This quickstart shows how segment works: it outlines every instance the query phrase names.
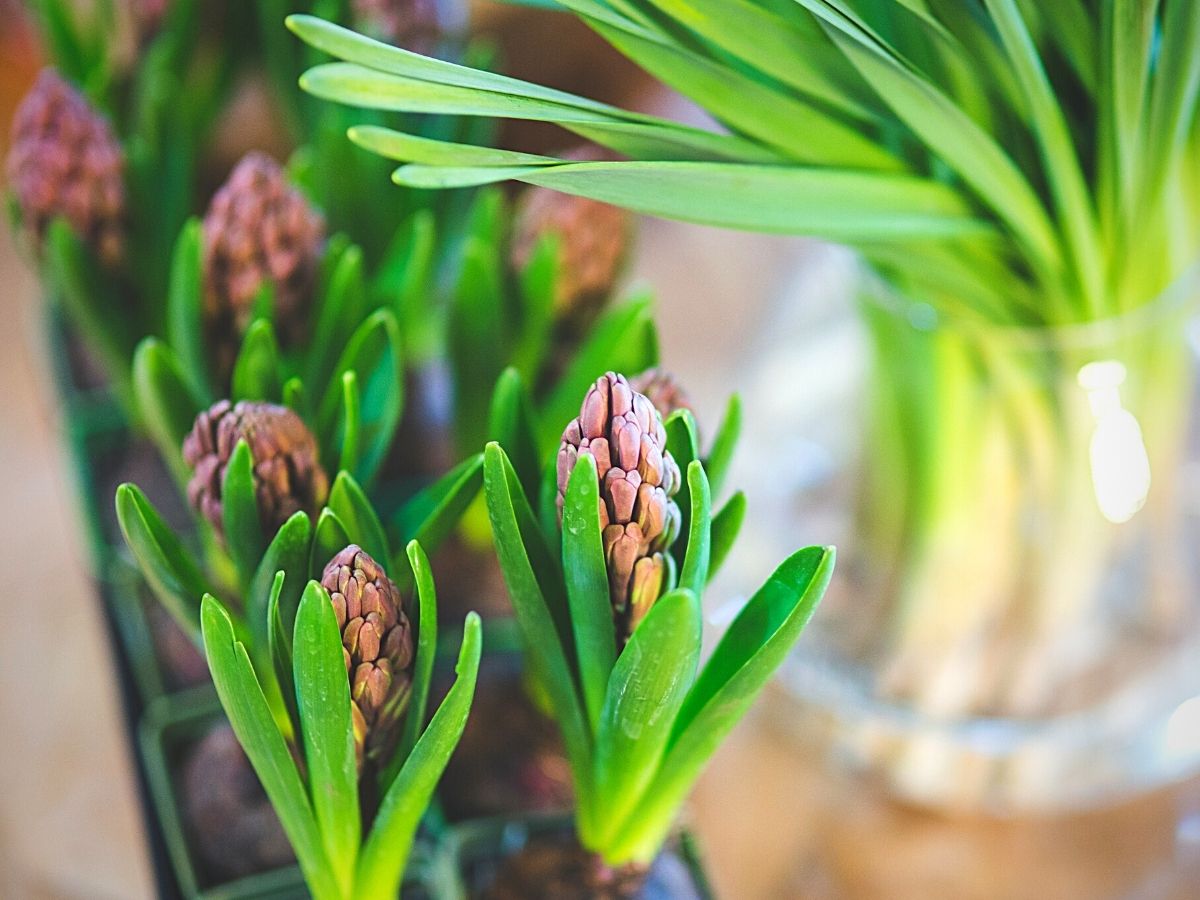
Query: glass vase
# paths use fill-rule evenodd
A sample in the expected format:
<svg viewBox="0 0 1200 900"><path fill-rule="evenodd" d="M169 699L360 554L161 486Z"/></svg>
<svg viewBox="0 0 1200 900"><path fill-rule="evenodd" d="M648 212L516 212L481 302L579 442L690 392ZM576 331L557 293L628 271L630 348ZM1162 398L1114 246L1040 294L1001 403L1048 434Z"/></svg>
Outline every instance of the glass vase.
<svg viewBox="0 0 1200 900"><path fill-rule="evenodd" d="M924 804L989 811L1057 810L1101 804L1190 773L1200 762L1200 598L1197 587L1200 440L1194 422L1196 362L1192 339L1200 273L1191 270L1155 300L1123 316L1067 327L989 327L946 320L929 307L864 276L855 331L861 365L846 382L835 414L848 422L813 421L811 435L832 465L798 492L792 506L841 530L836 582L783 676L802 714L792 719L804 735L820 738L836 755L881 777L901 797Z"/></svg>

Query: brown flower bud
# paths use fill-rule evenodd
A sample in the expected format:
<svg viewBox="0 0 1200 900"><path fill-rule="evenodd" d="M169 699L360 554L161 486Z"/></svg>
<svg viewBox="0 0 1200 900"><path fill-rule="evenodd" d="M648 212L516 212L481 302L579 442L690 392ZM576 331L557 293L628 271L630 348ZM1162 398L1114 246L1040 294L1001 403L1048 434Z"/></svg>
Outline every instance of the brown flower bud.
<svg viewBox="0 0 1200 900"><path fill-rule="evenodd" d="M388 752L396 735L398 722L407 706L410 693L414 655L413 633L399 591L378 563L357 545L350 545L338 553L325 567L320 582L329 593L342 637L345 664L350 684L352 721L360 769L364 760Z"/></svg>
<svg viewBox="0 0 1200 900"><path fill-rule="evenodd" d="M279 164L260 152L246 154L213 197L203 221L205 294L204 299L205 321L219 376L229 377L242 337L251 320L257 295L265 283L272 283L274 292L274 326L283 346L295 345L305 336L318 262L324 239L324 221L299 191L289 185Z"/></svg>
<svg viewBox="0 0 1200 900"><path fill-rule="evenodd" d="M690 399L686 392L672 374L661 368L652 368L631 380L631 384L634 390L645 395L653 404L664 420L677 410L684 409L693 411Z"/></svg>
<svg viewBox="0 0 1200 900"><path fill-rule="evenodd" d="M7 179L19 207L24 225L39 245L52 218L63 216L106 266L118 263L123 254L125 203L123 152L107 121L80 94L52 69L44 69L15 112L7 164Z"/></svg>
<svg viewBox="0 0 1200 900"><path fill-rule="evenodd" d="M517 203L510 254L513 267L519 270L527 265L539 241L546 234L555 234L559 240L557 290L555 298L555 315L561 327L569 333L580 334L586 331L610 297L627 250L631 218L626 210L602 202L541 187L531 187L523 192ZM564 159L575 161L595 161L604 158L593 148L579 148L564 154Z"/></svg>
<svg viewBox="0 0 1200 900"><path fill-rule="evenodd" d="M320 463L316 441L300 417L288 408L271 404L221 400L198 415L190 433L185 437L182 450L184 459L194 472L187 489L192 506L211 523L218 535L223 537L223 518L222 493L226 467L239 440L245 439L251 452L259 514L264 531L270 536L294 513L302 510L313 516L324 502L328 492L328 478Z"/></svg>
<svg viewBox="0 0 1200 900"><path fill-rule="evenodd" d="M626 641L661 592L664 581L665 561L663 555L680 532L681 514L673 498L681 482L680 470L666 447L666 436L661 417L648 398L632 389L625 377L609 372L590 387L579 414L565 429L557 460L558 508L561 516L570 475L580 455L586 453L596 461L600 492L600 522L612 604L619 635Z"/></svg>
<svg viewBox="0 0 1200 900"><path fill-rule="evenodd" d="M353 21L355 29L371 37L411 51L428 55L433 53L444 34L452 25L454 0L352 0Z"/></svg>

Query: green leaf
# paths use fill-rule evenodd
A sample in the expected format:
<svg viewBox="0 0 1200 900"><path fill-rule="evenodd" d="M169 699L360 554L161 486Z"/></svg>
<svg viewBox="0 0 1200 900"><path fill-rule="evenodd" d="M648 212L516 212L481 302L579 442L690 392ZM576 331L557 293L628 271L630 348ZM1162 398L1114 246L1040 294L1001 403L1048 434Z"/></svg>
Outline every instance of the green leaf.
<svg viewBox="0 0 1200 900"><path fill-rule="evenodd" d="M278 402L281 397L279 350L271 323L266 319L254 319L246 332L233 370L231 399L235 401L244 400L260 402Z"/></svg>
<svg viewBox="0 0 1200 900"><path fill-rule="evenodd" d="M302 590L308 578L308 568L312 531L311 519L301 510L285 521L267 547L256 569L245 597L245 613L256 648L263 646L269 635L272 620L267 606L274 590L277 574L283 572L286 577L277 599L279 615L287 634L291 634Z"/></svg>
<svg viewBox="0 0 1200 900"><path fill-rule="evenodd" d="M294 676L307 767L315 814L329 860L345 897L351 895L360 836L356 754L350 707L351 699L342 643L333 605L326 590L315 581L310 581L304 590L297 615L293 640Z"/></svg>
<svg viewBox="0 0 1200 900"><path fill-rule="evenodd" d="M538 239L526 265L519 273L519 292L520 308L519 325L511 356L512 363L530 384L538 383L549 352L554 345L553 332L555 322L554 307L560 276L561 240L556 233L548 231Z"/></svg>
<svg viewBox="0 0 1200 900"><path fill-rule="evenodd" d="M484 453L484 478L485 492L497 555L524 639L530 668L539 684L550 695L574 776L579 807L585 822L592 800L590 730L586 722L569 654L546 592L562 592L562 576L551 569L552 558L546 550L530 508L510 463L499 445L490 443Z"/></svg>
<svg viewBox="0 0 1200 900"><path fill-rule="evenodd" d="M263 533L257 499L253 457L246 439L239 439L225 470L222 492L222 509L225 544L232 559L241 585L245 588L250 583L266 548L267 536Z"/></svg>
<svg viewBox="0 0 1200 900"><path fill-rule="evenodd" d="M393 306L401 328L405 357L410 368L421 367L437 353L443 327L444 312L433 284L438 242L437 225L432 209L420 209L406 219L397 230L389 247L377 269L372 282L372 293Z"/></svg>
<svg viewBox="0 0 1200 900"><path fill-rule="evenodd" d="M317 898L331 898L343 896L326 853L321 834L302 780L282 735L278 729L244 646L236 640L230 616L212 596L205 595L201 609L204 647L218 696L236 735L252 765L289 839L309 887Z"/></svg>
<svg viewBox="0 0 1200 900"><path fill-rule="evenodd" d="M809 547L794 554L786 560L752 598L727 631L693 686L674 720L669 746L651 786L643 793L643 800L628 818L617 842L609 849L614 859L649 860L658 852L684 799L713 752L740 720L798 638L829 583L834 563L834 548Z"/></svg>
<svg viewBox="0 0 1200 900"><path fill-rule="evenodd" d="M537 431L532 403L521 376L516 369L509 367L498 378L493 392L489 416L488 439L500 444L505 450L531 503L536 499L540 480L540 456L537 444Z"/></svg>
<svg viewBox="0 0 1200 900"><path fill-rule="evenodd" d="M166 325L168 342L176 354L189 385L204 404L210 404L215 398L212 393L204 336L203 287L202 259L203 255L203 235L200 221L194 218L189 220L177 239L172 257L168 287Z"/></svg>
<svg viewBox="0 0 1200 900"><path fill-rule="evenodd" d="M736 491L716 515L711 520L711 559L708 577L710 581L719 571L732 549L744 521L747 506L745 494L741 491Z"/></svg>
<svg viewBox="0 0 1200 900"><path fill-rule="evenodd" d="M639 298L620 305L606 312L597 322L587 339L577 351L541 408L540 415L539 459L555 450L560 442L563 428L579 413L581 403L592 384L607 371L640 372L652 367L658 362L658 350L650 298Z"/></svg>
<svg viewBox="0 0 1200 900"><path fill-rule="evenodd" d="M711 539L711 499L709 485L701 462L695 459L687 466L686 475L690 506L687 542L679 583L680 588L701 595L708 580Z"/></svg>
<svg viewBox="0 0 1200 900"><path fill-rule="evenodd" d="M449 759L461 737L474 695L482 648L481 625L478 615L472 612L466 617L463 640L456 669L457 678L429 725L414 747L403 768L387 790L361 854L355 886L356 897L396 897L417 827Z"/></svg>
<svg viewBox="0 0 1200 900"><path fill-rule="evenodd" d="M679 469L682 482L675 498L681 514L680 525L680 534L690 536L693 504L688 476L691 464L698 459L700 453L698 432L694 417L688 409L680 409L668 416L664 424L667 440L667 448ZM683 568L688 545L686 540L677 540L669 550L679 569Z"/></svg>
<svg viewBox="0 0 1200 900"><path fill-rule="evenodd" d="M698 598L691 591L677 590L660 597L634 632L612 671L596 741L596 782L598 841L595 847L609 862L609 847L620 834L626 817L639 801L657 772L677 714L696 676L700 653L702 625Z"/></svg>
<svg viewBox="0 0 1200 900"><path fill-rule="evenodd" d="M708 477L713 495L719 495L731 463L741 431L742 417L742 407L739 395L735 394L730 396L723 419L713 440L708 454L704 461L705 472Z"/></svg>
<svg viewBox="0 0 1200 900"><path fill-rule="evenodd" d="M138 346L133 358L133 384L139 417L176 481L182 488L191 478L191 470L182 457L181 447L184 439L191 429L200 406L187 381L177 360L169 347L154 337L147 337Z"/></svg>
<svg viewBox="0 0 1200 900"><path fill-rule="evenodd" d="M365 149L389 159L407 162L477 166L499 166L549 164L559 162L558 158L495 148L435 140L378 126L365 125L350 127L348 135L352 141Z"/></svg>
<svg viewBox="0 0 1200 900"><path fill-rule="evenodd" d="M400 168L397 182L412 187L432 188L485 183L512 179L606 202L649 215L695 223L756 232L804 235L842 242L873 240L911 240L970 236L982 238L996 235L992 225L977 217L960 192L951 186L918 176L822 167L744 165L731 163L630 161L622 162L574 162L564 165L507 169L495 168L461 169L411 165Z"/></svg>
<svg viewBox="0 0 1200 900"><path fill-rule="evenodd" d="M305 382L312 385L325 385L332 373L338 349L345 345L355 324L360 323L367 310L367 298L362 249L356 245L348 244L333 262L324 291L319 293L313 335L321 336L308 347L305 369Z"/></svg>
<svg viewBox="0 0 1200 900"><path fill-rule="evenodd" d="M200 598L211 591L198 565L141 490L135 485L126 483L119 486L116 493L116 513L121 532L142 574L158 599L189 636L199 642L200 618Z"/></svg>
<svg viewBox="0 0 1200 900"><path fill-rule="evenodd" d="M426 488L406 502L397 515L393 531L399 535L398 543L406 545L415 540L433 553L456 527L466 509L471 506L483 484L483 453L477 453L462 462L436 482Z"/></svg>
<svg viewBox="0 0 1200 900"><path fill-rule="evenodd" d="M342 408L341 443L341 454L338 467L344 471L355 471L358 462L361 424L361 400L356 373L351 370L342 374L343 401Z"/></svg>
<svg viewBox="0 0 1200 900"><path fill-rule="evenodd" d="M361 456L356 475L361 483L369 485L380 467L390 446L403 409L403 365L401 357L399 330L393 313L385 308L371 314L355 331L348 342L325 392L318 413L318 433L329 438L335 431L342 399L342 376L349 371L355 372L362 398L361 439Z"/></svg>
<svg viewBox="0 0 1200 900"><path fill-rule="evenodd" d="M388 767L390 774L386 774L381 784L385 792L395 774L408 758L420 735L426 719L427 704L438 640L436 591L429 561L420 543L411 540L405 548L417 590L418 623L415 662L413 668L411 692L402 732L393 761Z"/></svg>
<svg viewBox="0 0 1200 900"><path fill-rule="evenodd" d="M129 362L137 339L143 334L124 297L117 289L110 276L102 270L90 251L64 219L57 218L50 223L45 236L43 272L46 283L53 285L67 312L100 361L111 381L114 392L126 410L135 410Z"/></svg>
<svg viewBox="0 0 1200 900"><path fill-rule="evenodd" d="M302 591L304 582L300 580L294 592L297 600L290 617L293 626L289 629L284 623L284 614L281 610L282 595L287 579L286 572L280 571L275 575L268 598L267 609L268 634L267 645L272 667L294 734L301 734L299 709L297 704L293 665L293 659L291 635L294 629L294 622L299 597Z"/></svg>
<svg viewBox="0 0 1200 900"><path fill-rule="evenodd" d="M596 463L591 454L579 455L569 480L563 509L562 546L563 567L574 635L584 703L593 730L598 728L610 674L617 655L612 611L599 516L600 503Z"/></svg>
<svg viewBox="0 0 1200 900"><path fill-rule="evenodd" d="M345 527L338 516L327 507L321 511L318 519L309 560L309 574L312 579L319 580L327 563L339 552L352 543Z"/></svg>
<svg viewBox="0 0 1200 900"><path fill-rule="evenodd" d="M334 512L345 529L352 543L357 544L384 567L390 566L391 553L385 531L372 505L363 490L348 472L342 471L336 477L329 496L328 508Z"/></svg>

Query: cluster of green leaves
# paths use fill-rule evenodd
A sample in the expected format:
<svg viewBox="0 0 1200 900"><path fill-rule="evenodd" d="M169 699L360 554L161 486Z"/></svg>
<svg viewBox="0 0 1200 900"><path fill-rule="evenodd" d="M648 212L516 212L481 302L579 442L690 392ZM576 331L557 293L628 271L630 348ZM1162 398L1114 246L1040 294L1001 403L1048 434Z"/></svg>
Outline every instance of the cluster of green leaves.
<svg viewBox="0 0 1200 900"><path fill-rule="evenodd" d="M1193 260L1200 233L1200 140L1196 114L1200 87L1200 5L1183 0L875 0L558 0L627 56L710 112L731 133L709 134L545 88L396 50L311 18L293 17L289 26L305 40L342 60L307 71L302 85L317 96L374 109L449 112L551 121L632 158L621 162L580 162L425 140L394 141L391 156L404 162L392 179L412 187L451 187L514 179L603 200L651 214L735 228L814 235L852 244L885 275L948 315L1001 324L1055 324L1107 317L1151 300Z"/></svg>
<svg viewBox="0 0 1200 900"><path fill-rule="evenodd" d="M329 594L316 579L303 583L304 571L278 570L268 587L256 585L252 596L268 640L267 660L246 643L237 618L207 593L199 612L205 650L220 701L284 828L312 894L318 900L396 898L418 825L450 756L461 737L472 702L482 649L480 621L474 612L467 616L457 667L457 679L426 728L425 713L437 642L436 596L428 561L418 541L408 543L405 570L416 584L418 616L413 682L400 738L390 758L380 765L376 784L360 786L370 799L361 798L343 643ZM377 521L349 534L368 542L378 541ZM385 546L367 550L379 559L392 559ZM282 686L282 707L272 701Z"/></svg>
<svg viewBox="0 0 1200 900"><path fill-rule="evenodd" d="M616 642L601 534L597 470L592 456L581 454L570 478L559 529L554 504L555 465L522 475L522 443L515 443L513 458L496 442L485 449L484 483L495 546L525 642L528 666L551 705L563 735L577 798L576 824L581 843L611 864L649 861L659 852L679 809L710 756L746 711L800 634L829 582L834 562L833 548L807 548L787 559L741 611L704 666L700 666L703 590L733 544L745 513L744 497L738 492L714 516L711 496L719 489L738 430L738 407L735 400L704 461L692 415L683 409L667 419L668 448L687 475L677 498L684 516L682 536L675 547L663 593L622 650Z"/></svg>
<svg viewBox="0 0 1200 900"><path fill-rule="evenodd" d="M562 423L571 417L581 396L598 375L611 368L640 372L657 364L659 350L650 296L640 294L604 311L575 346L560 346L554 304L560 277L559 235L547 232L539 239L522 270L513 271L509 244L513 219L510 205L499 188L479 192L472 205L443 314L443 334L437 342L451 368L454 387L453 419L458 446L463 453L481 447L486 439L501 437L487 403L499 378L519 378L533 398L522 412L534 425L540 452L557 445ZM406 137L383 129L352 129L352 138L386 155L392 142ZM440 321L436 313L422 317L428 322Z"/></svg>

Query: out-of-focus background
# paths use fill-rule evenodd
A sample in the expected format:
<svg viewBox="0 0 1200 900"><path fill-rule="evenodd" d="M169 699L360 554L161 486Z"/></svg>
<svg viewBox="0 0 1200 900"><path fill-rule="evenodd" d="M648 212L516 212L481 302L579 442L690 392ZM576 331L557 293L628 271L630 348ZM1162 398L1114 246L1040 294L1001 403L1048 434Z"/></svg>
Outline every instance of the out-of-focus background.
<svg viewBox="0 0 1200 900"><path fill-rule="evenodd" d="M131 760L103 624L73 506L73 483L52 386L41 299L33 272L4 224L0 247L0 318L6 334L0 361L0 626L0 898L140 898L154 895ZM928 812L890 800L880 786L854 776L796 735L783 700L768 696L719 753L689 807L720 898L777 898L1080 898L1199 897L1200 784L1193 783L1087 813L1020 820ZM715 419L730 391L747 397L748 432L744 440L772 450L740 459L733 481L746 485L751 508L777 508L779 497L761 463L775 454L802 461L807 450L804 421L822 395L820 376L837 367L838 357L806 360L797 353L817 310L848 302L847 254L813 244L646 220L641 228L631 279L654 285L665 363L689 387L701 421ZM575 22L542 13L481 10L480 27L494 26L506 47L512 74L694 120L698 115L681 100L659 91ZM40 50L16 3L0 3L0 121L5 142L12 110L39 67ZM745 585L737 573L766 565L764 548L745 546L715 593L714 629ZM786 535L793 546L822 538L817 532Z"/></svg>

